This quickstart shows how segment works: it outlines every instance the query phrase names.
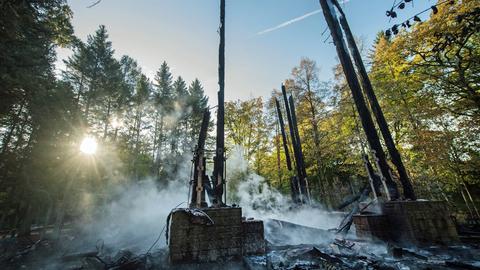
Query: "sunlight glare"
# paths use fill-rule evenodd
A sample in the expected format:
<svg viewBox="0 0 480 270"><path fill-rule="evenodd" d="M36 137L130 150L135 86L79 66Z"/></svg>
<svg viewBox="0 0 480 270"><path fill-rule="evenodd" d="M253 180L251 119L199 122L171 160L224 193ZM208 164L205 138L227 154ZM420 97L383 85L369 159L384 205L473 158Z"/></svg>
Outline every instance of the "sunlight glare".
<svg viewBox="0 0 480 270"><path fill-rule="evenodd" d="M91 155L95 153L97 149L97 143L94 137L85 137L82 142L80 146L80 150L81 152L86 154Z"/></svg>

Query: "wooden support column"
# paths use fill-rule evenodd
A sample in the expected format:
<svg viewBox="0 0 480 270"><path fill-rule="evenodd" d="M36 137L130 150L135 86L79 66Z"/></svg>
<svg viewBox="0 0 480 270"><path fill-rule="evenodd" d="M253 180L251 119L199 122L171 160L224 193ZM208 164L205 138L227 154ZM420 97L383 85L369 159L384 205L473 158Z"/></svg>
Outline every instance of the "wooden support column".
<svg viewBox="0 0 480 270"><path fill-rule="evenodd" d="M362 92L352 61L348 53L341 29L331 0L319 0L324 15L334 41L338 56L342 66L347 82L352 94L353 99L360 117L362 125L370 147L375 153L379 166L380 172L387 185L390 198L394 200L399 198L397 186L391 177L388 164L372 119L363 97Z"/></svg>
<svg viewBox="0 0 480 270"><path fill-rule="evenodd" d="M412 185L405 168L400 155L396 147L386 120L375 94L370 80L354 38L345 15L337 0L332 0L340 14L339 20L345 34L348 45L358 73L363 90L369 101L371 109L375 117L381 132L383 138L393 163L396 167L399 175L399 179L402 184L405 198L413 200L416 200L416 196Z"/></svg>
<svg viewBox="0 0 480 270"><path fill-rule="evenodd" d="M276 109L280 127L283 145L285 156L286 158L287 168L290 172L292 169L291 161L290 157L288 145L284 122L280 106L280 104L277 98L275 98Z"/></svg>
<svg viewBox="0 0 480 270"><path fill-rule="evenodd" d="M224 178L225 147L224 146L224 97L225 75L225 0L220 0L220 27L219 32L220 36L219 53L218 82L219 86L218 97L217 122L216 139L216 154L214 162L214 170L213 177L215 196L216 200L216 204L221 205L223 204L222 200L222 196L224 193L224 187L225 183Z"/></svg>
<svg viewBox="0 0 480 270"><path fill-rule="evenodd" d="M298 159L297 164L300 168L302 173L299 178L299 182L301 191L303 198L303 203L310 203L310 194L307 177L306 170L304 162L303 153L300 136L298 129L298 124L296 118L296 111L293 98L290 94L289 100L290 110L292 121L295 136L297 145L296 146L298 153Z"/></svg>
<svg viewBox="0 0 480 270"><path fill-rule="evenodd" d="M206 177L205 150L205 144L207 136L210 119L210 112L208 108L204 112L201 127L193 161L194 167L193 179L191 179L191 183L190 187L192 192L191 193L190 207L194 207L199 208L207 206L205 199L205 191L204 186L207 185L208 187L208 178Z"/></svg>
<svg viewBox="0 0 480 270"><path fill-rule="evenodd" d="M304 195L302 192L301 184L303 180L301 180L303 177L303 169L302 171L298 145L297 138L295 133L294 124L292 116L292 111L290 107L285 87L282 83L282 87L281 85L283 99L287 116L288 124L290 133L290 137L292 145L295 162L295 165L297 173L296 177L293 177L291 180L292 185L291 185L293 196L291 197L298 197L299 201L303 203L304 201L303 199Z"/></svg>

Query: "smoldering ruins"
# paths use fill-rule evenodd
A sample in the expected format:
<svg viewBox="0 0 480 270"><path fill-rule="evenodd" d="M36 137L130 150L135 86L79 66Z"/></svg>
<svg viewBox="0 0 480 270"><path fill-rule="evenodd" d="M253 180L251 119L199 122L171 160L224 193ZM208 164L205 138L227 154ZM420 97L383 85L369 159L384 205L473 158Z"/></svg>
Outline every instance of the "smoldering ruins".
<svg viewBox="0 0 480 270"><path fill-rule="evenodd" d="M294 90L289 82L279 82L281 91L272 99L278 136L277 147L282 149L282 157L278 156L278 164L288 170L288 194L278 191L258 175L249 170L243 149L239 146L227 150L225 143L225 91L229 91L225 79L225 32L229 29L224 20L228 14L225 0L220 0L217 107L196 111L199 129L191 146L193 153L161 166L174 166L166 185L159 187L153 176L114 188L109 201L95 208L92 214L77 218L69 217L64 205L58 208L53 225L48 212L45 224L28 228L28 236L16 230L2 231L0 246L2 250L0 268L6 269L403 269L480 269L479 242L480 238L479 217L475 218L475 203L472 198L471 216L467 223L462 223L453 218L452 209L447 201L422 199L416 191L416 184L409 175L382 109L342 7L337 0L320 0L319 4L328 26L352 100L354 113L358 115L362 137L362 157L364 182L338 205L331 207L323 205L312 195L311 174L306 165L308 158L305 154L301 126L298 119ZM96 143L90 138L81 145L83 152L95 153ZM439 3L431 8L436 14ZM86 206L89 201L87 193L84 198Z"/></svg>

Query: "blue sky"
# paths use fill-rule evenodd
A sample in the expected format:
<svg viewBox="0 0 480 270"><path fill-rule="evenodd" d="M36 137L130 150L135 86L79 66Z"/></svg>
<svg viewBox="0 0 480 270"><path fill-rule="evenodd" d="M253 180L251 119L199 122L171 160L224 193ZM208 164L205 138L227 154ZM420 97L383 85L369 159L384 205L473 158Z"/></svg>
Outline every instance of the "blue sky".
<svg viewBox="0 0 480 270"><path fill-rule="evenodd" d="M69 3L74 13L73 23L76 35L83 40L97 29L100 24L106 25L117 57L126 54L137 60L146 74L151 78L164 60L170 65L174 76L180 75L188 82L198 77L202 82L212 105L216 104L218 49L219 0L103 0L97 5L91 8L86 8L95 0L70 0ZM321 36L326 24L321 12L314 12L319 9L318 0L226 0L226 100L244 99L261 96L268 97L273 88L278 88L284 79L288 78L292 68L297 65L302 57L308 57L316 61L320 69L320 78L325 81L333 78L332 68L337 63L335 47L329 42L324 42L327 35ZM354 34L364 40L366 48L370 48L377 32L384 29L403 18L431 6L434 0L416 0L414 6L409 6L399 13L399 19L389 22L384 12L392 6L393 0L350 0L343 5ZM258 33L275 27L298 17L294 23L262 34ZM66 50L59 50L59 59L65 58L70 52ZM303 19L301 17L311 12L316 13Z"/></svg>

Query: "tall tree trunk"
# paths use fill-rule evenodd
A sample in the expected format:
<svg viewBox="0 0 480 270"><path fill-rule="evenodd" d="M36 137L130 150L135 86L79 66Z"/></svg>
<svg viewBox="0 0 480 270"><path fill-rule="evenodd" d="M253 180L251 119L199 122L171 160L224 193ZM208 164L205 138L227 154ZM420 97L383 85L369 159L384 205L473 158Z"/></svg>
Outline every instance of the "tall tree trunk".
<svg viewBox="0 0 480 270"><path fill-rule="evenodd" d="M158 180L160 176L161 159L162 155L162 150L164 139L164 118L163 113L160 117L160 121L158 131L157 151L155 159L155 174L157 178Z"/></svg>
<svg viewBox="0 0 480 270"><path fill-rule="evenodd" d="M308 98L307 100L310 108L310 121L312 125L312 129L315 149L314 148L315 155L314 159L315 159L317 170L317 174L319 178L318 185L320 190L321 196L324 200L325 204L329 207L333 206L327 192L329 184L325 176L325 171L321 159L322 155L321 151L320 138L317 119L318 119L317 112L315 106L313 102L313 93L309 81L310 81L307 77L307 92Z"/></svg>
<svg viewBox="0 0 480 270"><path fill-rule="evenodd" d="M30 236L30 232L33 219L33 207L34 203L32 202L32 198L29 194L33 191L30 183L30 179L25 170L25 167L21 167L21 181L23 185L21 186L22 194L23 199L21 203L25 204L22 218L18 221L20 222L18 227L19 231L18 232L19 236Z"/></svg>
<svg viewBox="0 0 480 270"><path fill-rule="evenodd" d="M78 172L76 169L74 175L70 175L62 194L61 193L61 198L58 200L57 205L56 221L55 224L54 233L56 240L59 240L61 236L61 232L63 228L64 223L64 219L67 205L67 198L70 194L74 180L73 178L75 177Z"/></svg>
<svg viewBox="0 0 480 270"><path fill-rule="evenodd" d="M85 108L85 112L84 114L85 120L88 124L88 119L90 111L91 101L90 93L88 92L86 93L87 97Z"/></svg>
<svg viewBox="0 0 480 270"><path fill-rule="evenodd" d="M134 172L134 176L137 181L139 179L138 172L138 168L137 163L139 158L140 148L140 133L141 129L142 113L139 107L137 106L136 110L134 127L135 131L133 135L134 135L134 160L132 161L132 165Z"/></svg>
<svg viewBox="0 0 480 270"><path fill-rule="evenodd" d="M83 72L80 79L80 81L79 90L77 94L76 100L77 108L79 108L81 95L83 94L84 82L84 77Z"/></svg>
<svg viewBox="0 0 480 270"><path fill-rule="evenodd" d="M465 177L459 165L461 162L460 155L459 151L452 141L450 145L451 151L452 149L452 153L454 164L454 168L453 166L454 171L460 179L456 178L457 186L458 184L462 194L462 196L469 211L471 211L472 217L476 215L474 215L475 213L478 218L480 218L480 216L479 212L471 195L465 183ZM468 200L463 191L464 189L468 196L469 201L472 205L473 210L470 209ZM449 133L448 128L444 127L445 131Z"/></svg>
<svg viewBox="0 0 480 270"><path fill-rule="evenodd" d="M155 168L156 161L156 157L158 142L158 114L155 115L154 124L154 129L153 140L152 155L152 159L154 162L153 166L151 167Z"/></svg>
<svg viewBox="0 0 480 270"><path fill-rule="evenodd" d="M476 215L479 220L480 218L480 214L478 208L476 206L475 202L472 197L470 192L466 184L465 183L464 179L463 179L462 180L462 184L469 199L470 203L471 203ZM463 175L462 177L463 178Z"/></svg>
<svg viewBox="0 0 480 270"><path fill-rule="evenodd" d="M18 111L14 114L12 118L12 122L8 132L5 136L3 141L3 145L1 153L2 154L6 153L7 150L11 140L13 136L13 134L20 120L20 116L22 113L24 108L25 102L22 102Z"/></svg>
<svg viewBox="0 0 480 270"><path fill-rule="evenodd" d="M108 127L110 119L111 107L111 100L109 96L107 99L107 111L105 116L104 125L104 130L103 139L106 140L108 132Z"/></svg>

